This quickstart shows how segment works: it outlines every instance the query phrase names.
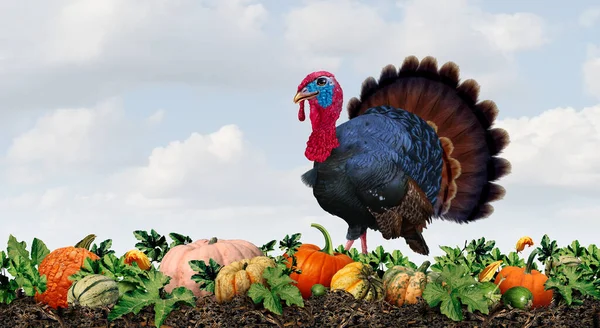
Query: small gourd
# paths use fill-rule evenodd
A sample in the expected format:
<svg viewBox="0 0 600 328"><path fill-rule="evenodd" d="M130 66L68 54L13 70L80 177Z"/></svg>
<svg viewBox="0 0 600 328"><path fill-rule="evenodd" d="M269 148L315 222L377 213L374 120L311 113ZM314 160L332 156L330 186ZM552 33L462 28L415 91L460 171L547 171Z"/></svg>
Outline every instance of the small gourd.
<svg viewBox="0 0 600 328"><path fill-rule="evenodd" d="M109 306L114 304L118 301L119 295L119 291L117 282L111 278L100 274L91 274L73 283L69 289L67 296L67 303L72 304L79 305L91 308Z"/></svg>
<svg viewBox="0 0 600 328"><path fill-rule="evenodd" d="M417 304L417 298L422 296L423 291L426 287L427 281L426 271L430 265L430 261L425 261L417 270L404 266L394 266L386 271L382 277L385 291L385 300L389 303L399 307L406 303L407 304Z"/></svg>
<svg viewBox="0 0 600 328"><path fill-rule="evenodd" d="M384 298L385 293L382 280L377 275L371 266L360 262L351 262L335 273L331 280L331 290L344 290L350 293L357 299L368 301L376 301Z"/></svg>
<svg viewBox="0 0 600 328"><path fill-rule="evenodd" d="M227 301L231 301L235 295L242 295L246 294L252 284L256 282L264 284L263 271L268 267L275 267L275 263L272 258L265 256L259 256L249 259L244 259L229 264L220 269L215 280L215 295L217 302L221 303Z"/></svg>

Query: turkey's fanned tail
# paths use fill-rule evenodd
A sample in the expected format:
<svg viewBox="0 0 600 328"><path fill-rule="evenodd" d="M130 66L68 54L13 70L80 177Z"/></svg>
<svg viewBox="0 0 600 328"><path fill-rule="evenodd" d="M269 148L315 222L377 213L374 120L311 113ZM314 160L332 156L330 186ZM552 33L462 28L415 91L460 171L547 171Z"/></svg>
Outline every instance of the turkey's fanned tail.
<svg viewBox="0 0 600 328"><path fill-rule="evenodd" d="M393 64L383 68L379 80L369 77L363 82L360 98L352 98L348 103L347 111L350 119L362 114L368 109L375 106L388 105L414 113L430 124L437 132L444 151L444 161L442 183L437 202L434 206L434 215L444 219L464 223L488 217L495 210L489 203L503 198L506 189L494 182L511 171L511 165L507 160L497 156L509 143L509 136L505 130L492 127L499 111L491 99L478 102L479 84L470 78L459 84L459 68L454 62L445 63L439 70L435 57L426 57L420 62L414 55L406 58L399 70Z"/></svg>

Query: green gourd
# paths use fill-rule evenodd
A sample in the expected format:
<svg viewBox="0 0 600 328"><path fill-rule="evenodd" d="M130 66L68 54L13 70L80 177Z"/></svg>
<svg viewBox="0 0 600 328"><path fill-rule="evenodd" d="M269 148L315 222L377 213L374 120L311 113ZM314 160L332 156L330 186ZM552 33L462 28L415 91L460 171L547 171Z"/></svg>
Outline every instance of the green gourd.
<svg viewBox="0 0 600 328"><path fill-rule="evenodd" d="M119 295L118 283L111 278L100 274L91 274L72 284L67 294L67 303L72 304L79 305L92 308L113 305L118 301Z"/></svg>

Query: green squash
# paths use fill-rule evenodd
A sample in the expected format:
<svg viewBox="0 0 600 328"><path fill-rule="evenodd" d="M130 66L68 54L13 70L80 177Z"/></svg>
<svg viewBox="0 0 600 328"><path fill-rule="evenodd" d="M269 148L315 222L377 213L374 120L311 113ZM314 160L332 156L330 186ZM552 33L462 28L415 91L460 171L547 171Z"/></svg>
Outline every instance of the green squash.
<svg viewBox="0 0 600 328"><path fill-rule="evenodd" d="M97 307L109 306L114 304L118 301L119 295L118 283L111 278L100 274L91 274L72 284L67 294L67 302L70 304L74 304L92 308Z"/></svg>

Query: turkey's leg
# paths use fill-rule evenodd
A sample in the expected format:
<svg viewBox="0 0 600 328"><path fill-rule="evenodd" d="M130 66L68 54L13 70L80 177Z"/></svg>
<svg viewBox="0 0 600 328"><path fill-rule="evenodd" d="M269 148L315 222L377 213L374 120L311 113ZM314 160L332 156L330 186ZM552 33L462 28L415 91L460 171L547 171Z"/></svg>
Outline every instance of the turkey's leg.
<svg viewBox="0 0 600 328"><path fill-rule="evenodd" d="M368 253L367 246L367 241L366 236L367 232L366 231L360 236L362 252L363 254L367 254Z"/></svg>
<svg viewBox="0 0 600 328"><path fill-rule="evenodd" d="M347 240L347 242L345 246L345 250L348 251L350 249L354 242L354 240Z"/></svg>
<svg viewBox="0 0 600 328"><path fill-rule="evenodd" d="M361 243L362 252L363 254L367 254L368 252L367 247L366 232L367 234L366 230L360 237ZM345 247L345 250L348 251L352 246L354 242L354 240L347 240Z"/></svg>

